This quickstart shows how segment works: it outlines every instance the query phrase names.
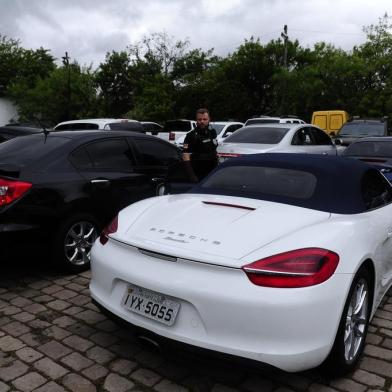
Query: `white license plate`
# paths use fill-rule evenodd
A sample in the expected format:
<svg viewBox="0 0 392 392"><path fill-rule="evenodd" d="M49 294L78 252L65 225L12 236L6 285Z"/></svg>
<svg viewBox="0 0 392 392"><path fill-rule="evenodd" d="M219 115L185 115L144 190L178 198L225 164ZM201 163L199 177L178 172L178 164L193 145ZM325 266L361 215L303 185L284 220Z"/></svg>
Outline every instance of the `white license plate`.
<svg viewBox="0 0 392 392"><path fill-rule="evenodd" d="M159 293L155 292L136 286L130 285L123 298L123 306L127 309L133 312L167 325L169 326L173 325L180 307L180 303L174 301Z"/></svg>

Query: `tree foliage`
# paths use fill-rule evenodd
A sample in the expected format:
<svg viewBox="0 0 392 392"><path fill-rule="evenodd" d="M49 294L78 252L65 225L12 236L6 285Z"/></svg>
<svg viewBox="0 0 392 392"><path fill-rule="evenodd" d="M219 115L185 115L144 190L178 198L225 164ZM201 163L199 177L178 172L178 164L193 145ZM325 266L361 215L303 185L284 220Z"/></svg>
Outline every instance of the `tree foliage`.
<svg viewBox="0 0 392 392"><path fill-rule="evenodd" d="M384 15L377 24L364 27L367 37L365 42L349 51L345 51L325 42L319 42L312 48L303 48L298 41L272 40L264 44L254 37L247 38L234 52L224 57L215 56L214 50L190 49L188 40L175 40L164 32L152 34L118 52L110 51L96 70L81 67L76 63L59 66L47 49L27 50L21 47L20 42L0 35L0 96L9 96L17 104L22 118L40 116L53 124L61 120L90 116L127 117L159 121L179 117L193 117L196 108L207 106L215 119L245 119L251 116L265 114L283 115L294 114L308 120L314 110L343 109L354 115L371 116L392 116L392 26L390 16Z"/></svg>

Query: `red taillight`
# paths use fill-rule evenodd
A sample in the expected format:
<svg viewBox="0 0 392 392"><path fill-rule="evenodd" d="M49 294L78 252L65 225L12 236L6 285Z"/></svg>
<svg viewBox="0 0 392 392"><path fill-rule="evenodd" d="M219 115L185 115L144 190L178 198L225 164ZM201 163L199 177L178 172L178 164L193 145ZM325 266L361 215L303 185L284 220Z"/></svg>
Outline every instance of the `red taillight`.
<svg viewBox="0 0 392 392"><path fill-rule="evenodd" d="M241 154L233 153L218 153L218 158L232 158L241 156Z"/></svg>
<svg viewBox="0 0 392 392"><path fill-rule="evenodd" d="M339 261L339 257L335 252L320 248L305 248L279 254L262 259L242 267L251 282L259 286L283 288L292 288L305 287L319 284L330 278L336 269Z"/></svg>
<svg viewBox="0 0 392 392"><path fill-rule="evenodd" d="M0 207L11 203L22 196L26 192L31 188L32 184L30 183L12 180L4 179L0 178Z"/></svg>
<svg viewBox="0 0 392 392"><path fill-rule="evenodd" d="M170 141L174 141L175 139L175 133L171 131L169 134L169 139Z"/></svg>
<svg viewBox="0 0 392 392"><path fill-rule="evenodd" d="M108 242L109 237L108 239L109 234L115 233L117 231L118 227L118 216L116 216L109 225L104 228L100 235L100 242L103 246L104 245Z"/></svg>

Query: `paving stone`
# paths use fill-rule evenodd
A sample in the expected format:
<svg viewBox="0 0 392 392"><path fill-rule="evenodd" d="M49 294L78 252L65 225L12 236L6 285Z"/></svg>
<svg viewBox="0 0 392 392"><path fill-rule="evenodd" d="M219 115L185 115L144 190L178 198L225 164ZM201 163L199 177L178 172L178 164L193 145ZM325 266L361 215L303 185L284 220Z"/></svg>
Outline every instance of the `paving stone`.
<svg viewBox="0 0 392 392"><path fill-rule="evenodd" d="M72 391L83 392L96 392L96 387L90 381L83 377L77 374L72 373L67 375L63 378L62 382L64 386Z"/></svg>
<svg viewBox="0 0 392 392"><path fill-rule="evenodd" d="M331 381L331 386L340 390L346 391L349 392L364 392L367 388L367 387L356 382L352 380L344 378L339 379Z"/></svg>
<svg viewBox="0 0 392 392"><path fill-rule="evenodd" d="M84 310L84 308L76 306L71 306L62 312L68 315L74 315L78 313L79 313Z"/></svg>
<svg viewBox="0 0 392 392"><path fill-rule="evenodd" d="M7 324L13 320L9 317L2 315L2 312L0 312L0 327L2 327L2 326Z"/></svg>
<svg viewBox="0 0 392 392"><path fill-rule="evenodd" d="M379 327L387 328L392 329L392 321L390 320L386 320L381 318L375 317L372 320L372 325Z"/></svg>
<svg viewBox="0 0 392 392"><path fill-rule="evenodd" d="M69 349L69 348L60 343L56 341L51 341L39 347L39 350L51 358L56 360L67 355L73 351Z"/></svg>
<svg viewBox="0 0 392 392"><path fill-rule="evenodd" d="M103 347L107 347L119 340L116 336L109 334L105 332L99 332L90 336L89 339L93 341Z"/></svg>
<svg viewBox="0 0 392 392"><path fill-rule="evenodd" d="M20 291L18 294L22 296L31 299L29 298L34 298L34 297L39 295L41 294L39 290L33 289L25 289L27 290Z"/></svg>
<svg viewBox="0 0 392 392"><path fill-rule="evenodd" d="M18 338L20 339L26 344L31 347L36 347L46 343L50 341L50 338L47 337L42 335L42 331L33 331L33 332L22 335Z"/></svg>
<svg viewBox="0 0 392 392"><path fill-rule="evenodd" d="M47 380L39 374L35 372L30 372L32 373L28 373L21 377L16 379L12 383L15 387L24 392L34 391L33 390L39 387L47 382Z"/></svg>
<svg viewBox="0 0 392 392"><path fill-rule="evenodd" d="M354 380L366 385L370 387L383 387L385 384L385 379L372 373L359 369L354 372L354 373L352 377Z"/></svg>
<svg viewBox="0 0 392 392"><path fill-rule="evenodd" d="M63 340L63 344L64 343L73 348L79 351L84 352L86 351L93 346L94 346L94 343L88 340L83 338L76 335L72 335Z"/></svg>
<svg viewBox="0 0 392 392"><path fill-rule="evenodd" d="M311 385L309 389L309 392L337 392L337 390L333 388L323 385L316 383L315 383Z"/></svg>
<svg viewBox="0 0 392 392"><path fill-rule="evenodd" d="M161 376L154 372L148 369L142 368L141 368L132 373L131 376L132 379L137 381L146 386L152 386L159 382L161 378Z"/></svg>
<svg viewBox="0 0 392 392"><path fill-rule="evenodd" d="M79 371L93 365L93 361L87 358L76 352L74 352L61 359L61 362L76 371Z"/></svg>
<svg viewBox="0 0 392 392"><path fill-rule="evenodd" d="M21 376L27 372L29 368L25 364L18 360L14 360L11 364L0 367L0 380L7 382Z"/></svg>
<svg viewBox="0 0 392 392"><path fill-rule="evenodd" d="M35 319L29 322L28 323L29 326L34 329L44 329L51 326L51 324L45 320L42 320L39 315L38 318Z"/></svg>
<svg viewBox="0 0 392 392"><path fill-rule="evenodd" d="M125 378L115 374L111 373L105 379L103 387L105 391L112 392L125 392L131 390L134 386L135 384L131 381Z"/></svg>
<svg viewBox="0 0 392 392"><path fill-rule="evenodd" d="M69 302L74 305L81 306L83 306L89 303L91 300L88 296L84 295L79 295L75 297L70 299Z"/></svg>
<svg viewBox="0 0 392 392"><path fill-rule="evenodd" d="M49 281L43 280L34 280L34 282L29 284L29 288L30 287L34 289L40 290L46 287L48 287L52 285L53 284Z"/></svg>
<svg viewBox="0 0 392 392"><path fill-rule="evenodd" d="M378 309L375 315L375 317L383 318L387 320L392 320L392 312L390 311L389 311Z"/></svg>
<svg viewBox="0 0 392 392"><path fill-rule="evenodd" d="M76 320L70 317L66 316L63 316L53 320L53 323L59 326L59 327L66 328L70 326L71 325L76 323Z"/></svg>
<svg viewBox="0 0 392 392"><path fill-rule="evenodd" d="M51 295L64 289L63 288L63 287L59 285L53 284L52 285L45 288L41 290L44 293Z"/></svg>
<svg viewBox="0 0 392 392"><path fill-rule="evenodd" d="M387 336L392 337L392 330L387 329L383 328L380 328L380 333Z"/></svg>
<svg viewBox="0 0 392 392"><path fill-rule="evenodd" d="M61 300L56 300L49 302L45 305L48 307L55 310L60 311L61 311L71 306L68 302Z"/></svg>
<svg viewBox="0 0 392 392"><path fill-rule="evenodd" d="M52 326L48 328L46 328L43 332L43 334L48 337L52 338L56 340L62 340L66 338L71 335L73 334L65 329L64 329L57 326Z"/></svg>
<svg viewBox="0 0 392 392"><path fill-rule="evenodd" d="M118 330L119 328L119 326L110 320L107 319L97 324L97 328L107 332L113 332Z"/></svg>
<svg viewBox="0 0 392 392"><path fill-rule="evenodd" d="M0 338L0 351L8 352L11 351L15 351L20 349L26 345L20 340L13 337L7 335Z"/></svg>
<svg viewBox="0 0 392 392"><path fill-rule="evenodd" d="M375 334L373 333L368 333L366 339L366 343L369 344L378 345L383 339L383 337Z"/></svg>
<svg viewBox="0 0 392 392"><path fill-rule="evenodd" d="M134 369L138 367L138 363L124 359L117 359L112 362L111 362L109 368L113 371L122 375L127 375L131 373Z"/></svg>
<svg viewBox="0 0 392 392"><path fill-rule="evenodd" d="M51 296L47 295L43 294L45 295L41 295L34 298L34 301L37 303L45 304L54 300L55 299Z"/></svg>
<svg viewBox="0 0 392 392"><path fill-rule="evenodd" d="M60 385L53 381L51 381L46 384L34 390L34 392L66 392L66 390Z"/></svg>
<svg viewBox="0 0 392 392"><path fill-rule="evenodd" d="M22 360L25 362L30 363L35 361L43 356L40 352L37 351L32 348L28 347L25 347L21 349L17 351L16 350L16 355Z"/></svg>
<svg viewBox="0 0 392 392"><path fill-rule="evenodd" d="M104 377L109 373L109 370L105 367L98 364L94 364L94 365L82 371L82 374L88 378L93 381L95 381Z"/></svg>
<svg viewBox="0 0 392 392"><path fill-rule="evenodd" d="M20 308L16 306L8 306L4 308L3 308L0 313L1 314L5 316L8 316L16 314L21 312L21 308Z"/></svg>
<svg viewBox="0 0 392 392"><path fill-rule="evenodd" d="M74 292L75 291L64 289L51 294L53 295L52 296L61 300L67 300L76 296L78 294Z"/></svg>
<svg viewBox="0 0 392 392"><path fill-rule="evenodd" d="M82 320L88 324L95 324L101 321L105 320L105 316L100 313L97 312L92 310L88 310L81 312L74 316L77 318L81 320Z"/></svg>
<svg viewBox="0 0 392 392"><path fill-rule="evenodd" d="M165 379L160 382L156 385L155 384L154 389L158 392L186 392L189 390L188 389L182 386L176 384L170 381ZM234 392L238 391L238 390L221 386L214 386L211 392Z"/></svg>
<svg viewBox="0 0 392 392"><path fill-rule="evenodd" d="M60 378L62 377L69 372L68 370L61 366L60 365L49 358L45 357L35 362L33 365L37 370L41 372L47 376L51 379L55 380Z"/></svg>
<svg viewBox="0 0 392 392"><path fill-rule="evenodd" d="M28 322L29 321L34 320L36 316L31 314L32 313L25 312L21 312L14 315L12 315L12 318L24 323Z"/></svg>
<svg viewBox="0 0 392 392"><path fill-rule="evenodd" d="M389 361L392 359L392 350L385 349L383 348L368 344L365 347L364 353L370 356L375 357Z"/></svg>
<svg viewBox="0 0 392 392"><path fill-rule="evenodd" d="M95 346L87 351L86 355L91 359L100 364L104 364L114 359L115 355L109 351L105 349L98 346Z"/></svg>
<svg viewBox="0 0 392 392"><path fill-rule="evenodd" d="M78 322L71 325L67 328L70 332L74 332L73 333L84 337L88 337L93 334L97 332L97 330L92 327L82 323L81 323Z"/></svg>
<svg viewBox="0 0 392 392"><path fill-rule="evenodd" d="M35 314L35 315L43 312L47 310L47 309L44 305L37 303L33 303L33 304L28 306L24 308L24 310L30 313Z"/></svg>
<svg viewBox="0 0 392 392"><path fill-rule="evenodd" d="M392 364L389 363L385 361L368 357L364 357L360 364L360 368L376 374L379 375L389 377L392 373Z"/></svg>
<svg viewBox="0 0 392 392"><path fill-rule="evenodd" d="M17 337L23 334L28 333L31 329L18 321L14 321L2 327L3 331L15 337Z"/></svg>
<svg viewBox="0 0 392 392"><path fill-rule="evenodd" d="M10 387L6 384L0 381L0 392L8 392L10 389Z"/></svg>
<svg viewBox="0 0 392 392"><path fill-rule="evenodd" d="M22 308L29 305L34 304L32 303L34 302L29 299L22 297L14 297L10 302L11 304L16 306Z"/></svg>

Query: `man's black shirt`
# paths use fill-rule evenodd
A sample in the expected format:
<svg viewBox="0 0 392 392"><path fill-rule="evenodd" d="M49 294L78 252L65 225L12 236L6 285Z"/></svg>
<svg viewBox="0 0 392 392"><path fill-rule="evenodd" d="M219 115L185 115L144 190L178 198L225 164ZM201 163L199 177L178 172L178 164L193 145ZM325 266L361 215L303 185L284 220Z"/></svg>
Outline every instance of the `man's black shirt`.
<svg viewBox="0 0 392 392"><path fill-rule="evenodd" d="M217 144L216 137L216 130L207 128L203 129L199 128L195 128L195 129L187 133L184 141L183 152L191 154L191 163L194 171L199 180L204 177L215 168L218 162L216 151Z"/></svg>

